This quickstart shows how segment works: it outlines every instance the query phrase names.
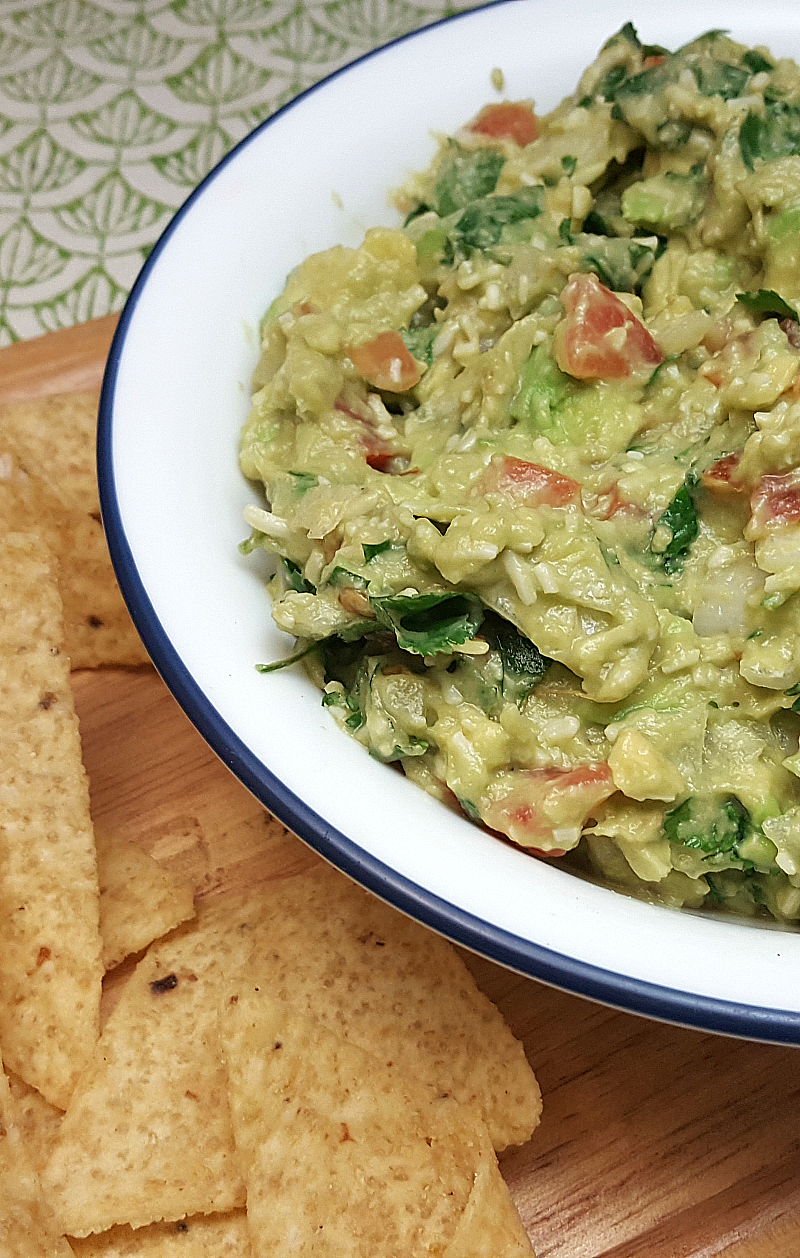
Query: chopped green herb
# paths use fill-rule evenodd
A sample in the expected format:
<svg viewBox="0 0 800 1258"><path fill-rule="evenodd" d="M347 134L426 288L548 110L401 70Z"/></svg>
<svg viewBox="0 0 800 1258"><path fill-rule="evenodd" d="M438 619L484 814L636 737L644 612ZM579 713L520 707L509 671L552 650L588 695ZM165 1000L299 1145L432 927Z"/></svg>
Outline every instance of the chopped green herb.
<svg viewBox="0 0 800 1258"><path fill-rule="evenodd" d="M583 229L584 233L605 236L609 236L613 234L612 230L607 221L598 213L593 208L586 216L583 223Z"/></svg>
<svg viewBox="0 0 800 1258"><path fill-rule="evenodd" d="M787 318L796 321L800 318L796 309L787 302L777 293L772 290L759 289L755 291L736 293L736 300L754 313L762 315L767 318L772 317L783 319Z"/></svg>
<svg viewBox="0 0 800 1258"><path fill-rule="evenodd" d="M456 256L469 256L473 250L485 251L500 242L504 228L537 218L542 212L544 205L544 194L541 187L522 187L518 192L508 196L488 196L469 206L459 218L450 234Z"/></svg>
<svg viewBox="0 0 800 1258"><path fill-rule="evenodd" d="M705 61L691 67L700 92L706 96L718 95L727 100L739 97L751 78L751 71L745 66L739 66L718 61Z"/></svg>
<svg viewBox="0 0 800 1258"><path fill-rule="evenodd" d="M770 72L774 67L772 63L755 50L748 50L742 57L742 63L754 74L766 72Z"/></svg>
<svg viewBox="0 0 800 1258"><path fill-rule="evenodd" d="M259 664L255 665L256 671L262 674L269 674L290 666L306 657L317 648L319 644L314 641L305 643L291 654L283 659L267 664Z"/></svg>
<svg viewBox="0 0 800 1258"><path fill-rule="evenodd" d="M750 111L740 127L739 144L743 161L750 170L754 169L756 160L773 160L784 156L800 155L800 106L792 105L780 100L765 103L764 116Z"/></svg>
<svg viewBox="0 0 800 1258"><path fill-rule="evenodd" d="M421 202L407 214L403 222L403 227L407 226L417 218L426 213L430 212L432 207L423 202Z"/></svg>
<svg viewBox="0 0 800 1258"><path fill-rule="evenodd" d="M374 558L391 548L392 544L391 539L387 539L381 542L373 544L367 543L362 543L362 547L365 559L365 563L369 563Z"/></svg>
<svg viewBox="0 0 800 1258"><path fill-rule="evenodd" d="M544 676L553 661L542 654L537 647L510 622L493 612L487 612L480 633L500 655L503 670L502 693L520 706L536 684Z"/></svg>
<svg viewBox="0 0 800 1258"><path fill-rule="evenodd" d="M294 487L297 494L302 495L319 483L318 476L304 472L290 471L289 474L294 480Z"/></svg>
<svg viewBox="0 0 800 1258"><path fill-rule="evenodd" d="M615 291L638 292L652 269L657 256L657 251L653 237L646 243L639 239L603 235L593 236L581 232L572 239L581 251L579 270L594 272L605 286Z"/></svg>
<svg viewBox="0 0 800 1258"><path fill-rule="evenodd" d="M286 588L302 593L306 592L315 593L315 588L304 577L301 568L294 562L285 558L281 558L280 564Z"/></svg>
<svg viewBox="0 0 800 1258"><path fill-rule="evenodd" d="M449 160L440 174L435 187L435 208L440 217L445 217L476 200L486 196L494 190L505 160L502 154L495 149L481 148L470 152L451 140L449 148Z"/></svg>
<svg viewBox="0 0 800 1258"><path fill-rule="evenodd" d="M665 526L671 531L671 539L659 556L664 571L669 575L679 572L688 553L699 532L698 516L690 490L690 477L686 480L657 522L657 526Z"/></svg>
<svg viewBox="0 0 800 1258"><path fill-rule="evenodd" d="M370 601L380 622L394 631L399 648L415 654L429 656L445 652L472 639L483 621L484 611L479 601L472 596L455 593L427 594L371 597Z"/></svg>
<svg viewBox="0 0 800 1258"><path fill-rule="evenodd" d="M670 842L702 852L709 858L727 856L738 859L739 847L754 830L748 811L735 795L720 798L715 796L691 796L680 805L666 814L663 824L665 833Z"/></svg>
<svg viewBox="0 0 800 1258"><path fill-rule="evenodd" d="M402 329L400 334L406 347L415 359L426 364L429 368L432 364L433 358L433 344L440 329L438 324L432 324L426 327Z"/></svg>

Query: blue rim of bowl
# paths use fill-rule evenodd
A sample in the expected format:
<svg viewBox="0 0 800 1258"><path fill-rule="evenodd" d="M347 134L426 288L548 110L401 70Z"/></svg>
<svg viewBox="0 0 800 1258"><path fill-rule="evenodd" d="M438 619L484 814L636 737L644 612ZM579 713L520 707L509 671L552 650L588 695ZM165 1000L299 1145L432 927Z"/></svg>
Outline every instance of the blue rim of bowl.
<svg viewBox="0 0 800 1258"><path fill-rule="evenodd" d="M103 522L115 572L129 611L155 666L182 709L218 757L260 802L321 856L373 893L450 940L506 967L553 986L624 1011L701 1030L779 1044L800 1045L800 1012L743 1004L671 988L612 972L554 951L487 922L428 891L369 854L307 806L255 756L221 716L189 672L170 641L145 590L125 533L117 498L112 449L113 405L116 383L127 331L143 288L162 251L192 206L223 168L259 134L305 98L362 63L399 44L420 37L440 26L467 19L488 9L525 0L493 0L490 4L446 16L420 29L405 34L343 66L284 105L235 146L200 183L175 214L147 257L122 311L111 346L102 385L98 423L97 460Z"/></svg>

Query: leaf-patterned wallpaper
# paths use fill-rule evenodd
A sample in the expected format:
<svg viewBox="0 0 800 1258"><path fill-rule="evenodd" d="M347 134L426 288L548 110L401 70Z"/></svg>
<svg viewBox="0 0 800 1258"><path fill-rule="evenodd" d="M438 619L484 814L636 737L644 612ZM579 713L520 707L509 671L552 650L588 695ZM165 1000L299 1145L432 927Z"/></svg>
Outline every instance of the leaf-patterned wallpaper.
<svg viewBox="0 0 800 1258"><path fill-rule="evenodd" d="M45 0L0 0L0 345L119 310L150 247L189 192L231 146L292 97L353 58L408 31L475 4L474 0Z"/></svg>

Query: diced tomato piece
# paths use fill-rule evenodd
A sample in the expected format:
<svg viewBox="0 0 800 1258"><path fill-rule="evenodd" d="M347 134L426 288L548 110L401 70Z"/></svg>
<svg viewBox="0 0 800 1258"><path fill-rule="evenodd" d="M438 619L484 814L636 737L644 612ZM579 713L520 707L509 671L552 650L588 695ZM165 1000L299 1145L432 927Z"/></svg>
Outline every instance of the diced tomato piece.
<svg viewBox="0 0 800 1258"><path fill-rule="evenodd" d="M645 57L642 63L643 69L649 69L665 63L667 59L666 55L657 55L653 54Z"/></svg>
<svg viewBox="0 0 800 1258"><path fill-rule="evenodd" d="M649 375L664 358L662 351L650 333L617 296L601 284L593 274L576 274L571 277L560 298L566 317L557 325L554 336L554 352L560 369L578 379L615 379Z"/></svg>
<svg viewBox="0 0 800 1258"><path fill-rule="evenodd" d="M620 494L618 486L614 484L609 493L602 496L596 510L592 512L596 517L605 520L611 519L618 516L643 517L645 512L638 504L632 503L626 499Z"/></svg>
<svg viewBox="0 0 800 1258"><path fill-rule="evenodd" d="M576 845L582 828L594 809L616 791L608 763L596 762L573 769L550 768L535 770L512 770L506 776L505 789L486 806L481 808L481 816L487 826L506 835L518 844L542 854L558 855Z"/></svg>
<svg viewBox="0 0 800 1258"><path fill-rule="evenodd" d="M391 470L391 465L397 457L397 451L391 447L376 429L374 416L366 403L352 398L347 401L341 395L334 404L334 409L354 420L359 426L357 440L359 448L363 453L367 464L377 470L384 472ZM363 409L355 409L360 404Z"/></svg>
<svg viewBox="0 0 800 1258"><path fill-rule="evenodd" d="M416 385L421 378L422 370L419 363L414 359L397 331L385 331L366 344L350 347L346 351L360 375L376 388L390 392L402 393Z"/></svg>
<svg viewBox="0 0 800 1258"><path fill-rule="evenodd" d="M751 495L750 504L751 515L747 534L756 538L764 535L770 526L800 523L800 470L783 475L767 475L763 477Z"/></svg>
<svg viewBox="0 0 800 1258"><path fill-rule="evenodd" d="M523 147L534 141L538 136L538 121L531 107L523 102L502 102L485 106L467 128L474 133L497 139L508 139Z"/></svg>
<svg viewBox="0 0 800 1258"><path fill-rule="evenodd" d="M742 494L745 488L740 484L732 480L732 476L740 461L740 452L725 456L713 464L701 474L701 484L711 492L720 495Z"/></svg>
<svg viewBox="0 0 800 1258"><path fill-rule="evenodd" d="M510 456L501 456L492 460L480 483L481 492L501 492L519 504L530 507L545 505L561 507L581 500L581 487L579 483L551 469Z"/></svg>

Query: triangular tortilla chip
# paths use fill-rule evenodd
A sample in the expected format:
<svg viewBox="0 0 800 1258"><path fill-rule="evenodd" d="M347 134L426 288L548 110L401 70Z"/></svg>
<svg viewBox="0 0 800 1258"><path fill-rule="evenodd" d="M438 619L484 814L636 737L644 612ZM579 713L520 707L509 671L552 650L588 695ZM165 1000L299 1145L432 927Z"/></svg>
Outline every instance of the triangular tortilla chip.
<svg viewBox="0 0 800 1258"><path fill-rule="evenodd" d="M94 393L67 393L4 404L0 409L0 429L3 435L3 443L17 451L29 471L42 479L50 486L64 506L87 512L98 511L100 507L96 473L96 450L98 395Z"/></svg>
<svg viewBox="0 0 800 1258"><path fill-rule="evenodd" d="M489 1158L484 1158L477 1169L470 1197L456 1228L455 1234L446 1251L445 1258L519 1258L533 1253L531 1243L516 1209L508 1210L508 1189Z"/></svg>
<svg viewBox="0 0 800 1258"><path fill-rule="evenodd" d="M484 1223L513 1238L512 1247L495 1246L493 1258L532 1252L529 1244L519 1247L520 1223L499 1171L485 1126L473 1110L399 1075L363 1050L338 1038L274 999L260 986L246 979L230 989L222 1010L221 1033L226 1057L233 1128L247 1187L247 1215L256 1258L289 1250L298 1258L394 1258L402 1254L412 1258L447 1257L479 1175L491 1178L497 1190L490 1200L497 1214Z"/></svg>
<svg viewBox="0 0 800 1258"><path fill-rule="evenodd" d="M148 657L131 621L116 582L101 522L95 470L96 399L89 395L67 395L63 398L41 399L0 408L0 532L27 531L38 533L59 561L57 576L64 612L64 646L74 668L142 664Z"/></svg>
<svg viewBox="0 0 800 1258"><path fill-rule="evenodd" d="M244 1211L236 1211L222 1215L197 1216L177 1222L155 1224L135 1230L127 1226L116 1227L107 1232L82 1239L71 1239L70 1244L75 1258L253 1258L246 1218Z"/></svg>
<svg viewBox="0 0 800 1258"><path fill-rule="evenodd" d="M13 1102L6 1077L0 1064L0 1253L5 1258L71 1258L70 1247L64 1238L57 1235L53 1219L43 1197L40 1183L29 1157L15 1119Z"/></svg>
<svg viewBox="0 0 800 1258"><path fill-rule="evenodd" d="M117 965L126 957L141 951L155 939L160 938L195 915L192 888L169 871L162 868L153 858L133 844L115 841L105 834L99 832L96 837L100 894L100 930L103 944L102 959L106 972Z"/></svg>
<svg viewBox="0 0 800 1258"><path fill-rule="evenodd" d="M259 956L260 977L279 998L408 1074L477 1107L487 1123L495 1149L526 1142L540 1120L541 1094L520 1042L515 1039L496 1007L479 989L460 957L449 943L374 897L327 865L320 865L313 873L272 884L263 893L275 904L269 947Z"/></svg>
<svg viewBox="0 0 800 1258"><path fill-rule="evenodd" d="M48 559L37 537L10 533L0 541L0 1045L8 1065L55 1105L65 1108L78 1076L91 1057L98 1038L101 979L97 868L87 785L66 657L58 651L61 637L60 602Z"/></svg>
<svg viewBox="0 0 800 1258"><path fill-rule="evenodd" d="M198 919L150 949L127 983L105 1027L91 1068L84 1074L65 1115L56 1147L43 1179L65 1233L80 1237L125 1222L137 1227L154 1222L183 1219L187 1215L231 1210L244 1204L244 1189L233 1144L216 1023L219 995L230 974L240 970L250 952L253 922L261 910L258 901L219 902L198 912Z"/></svg>
<svg viewBox="0 0 800 1258"><path fill-rule="evenodd" d="M253 959L265 986L345 1037L380 1056L386 1067L422 1080L460 1100L472 1101L504 1132L529 1132L540 1111L539 1091L521 1047L448 944L349 883L337 872L321 866L318 871L258 888L248 898L198 906L198 920L152 947L130 980L106 1026L94 1062L71 1101L46 1177L67 1234L80 1236L127 1221L135 1226L188 1214L230 1209L243 1202L244 1191L235 1156L216 1045L216 1011L223 985Z"/></svg>

